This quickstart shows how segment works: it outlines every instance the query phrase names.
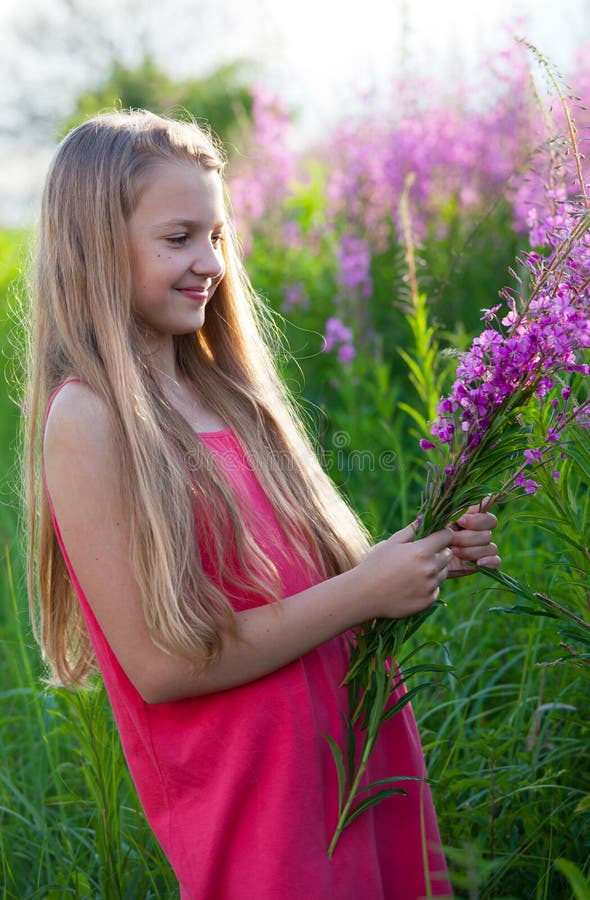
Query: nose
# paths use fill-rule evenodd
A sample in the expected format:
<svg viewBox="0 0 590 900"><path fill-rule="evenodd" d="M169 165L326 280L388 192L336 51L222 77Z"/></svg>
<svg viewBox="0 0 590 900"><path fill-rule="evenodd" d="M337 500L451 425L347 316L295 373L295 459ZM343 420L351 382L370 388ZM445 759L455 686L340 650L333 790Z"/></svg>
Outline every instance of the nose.
<svg viewBox="0 0 590 900"><path fill-rule="evenodd" d="M199 242L197 249L192 261L190 268L195 275L204 276L214 281L219 281L223 276L225 272L225 262L221 250L216 250L209 241L205 242Z"/></svg>

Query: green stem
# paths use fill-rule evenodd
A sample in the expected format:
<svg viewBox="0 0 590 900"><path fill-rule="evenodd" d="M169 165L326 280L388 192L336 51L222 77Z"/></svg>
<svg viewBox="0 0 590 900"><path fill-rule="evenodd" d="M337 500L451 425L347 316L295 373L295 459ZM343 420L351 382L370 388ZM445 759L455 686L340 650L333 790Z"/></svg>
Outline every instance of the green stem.
<svg viewBox="0 0 590 900"><path fill-rule="evenodd" d="M548 597L544 594L540 592L536 592L535 597L541 600L541 601L557 611L561 614L569 618L585 630L590 630L590 624L554 600Z"/></svg>
<svg viewBox="0 0 590 900"><path fill-rule="evenodd" d="M378 731L372 738L368 737L363 748L363 753L359 762L355 777L350 787L346 801L341 810L335 831L328 849L328 858L332 857L341 834L346 826L346 822L352 805L356 799L359 786L366 769L370 755L375 744L378 735ZM382 711L384 711L387 701L386 702Z"/></svg>

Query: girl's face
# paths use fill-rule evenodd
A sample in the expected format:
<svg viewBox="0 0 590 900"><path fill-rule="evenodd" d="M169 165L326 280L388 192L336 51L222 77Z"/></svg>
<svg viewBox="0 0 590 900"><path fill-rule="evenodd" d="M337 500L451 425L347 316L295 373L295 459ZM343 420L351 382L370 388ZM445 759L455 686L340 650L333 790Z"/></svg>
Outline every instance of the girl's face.
<svg viewBox="0 0 590 900"><path fill-rule="evenodd" d="M221 179L216 171L194 164L179 162L159 162L147 171L137 205L127 221L132 287L132 305L136 314L148 328L158 343L172 336L194 332L202 327L205 317L205 309L226 271L222 251L225 216Z"/></svg>

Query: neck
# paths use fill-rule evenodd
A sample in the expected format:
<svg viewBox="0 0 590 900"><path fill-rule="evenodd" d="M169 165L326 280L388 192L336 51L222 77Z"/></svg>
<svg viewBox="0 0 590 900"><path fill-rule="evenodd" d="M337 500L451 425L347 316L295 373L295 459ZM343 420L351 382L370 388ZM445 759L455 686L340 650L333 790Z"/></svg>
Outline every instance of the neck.
<svg viewBox="0 0 590 900"><path fill-rule="evenodd" d="M176 356L172 339L153 347L143 356L144 362L147 368L161 385L171 382L177 384L181 380L176 361Z"/></svg>

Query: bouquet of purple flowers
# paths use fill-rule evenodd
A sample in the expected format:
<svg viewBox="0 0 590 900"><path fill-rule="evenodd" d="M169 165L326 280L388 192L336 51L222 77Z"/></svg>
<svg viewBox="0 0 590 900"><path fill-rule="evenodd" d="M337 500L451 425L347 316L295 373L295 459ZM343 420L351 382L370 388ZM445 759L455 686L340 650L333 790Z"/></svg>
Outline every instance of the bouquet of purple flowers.
<svg viewBox="0 0 590 900"><path fill-rule="evenodd" d="M590 345L590 212L571 203L551 239L554 247L548 258L531 251L521 260L529 278L520 277L520 291L506 289L501 293L507 307L501 319L502 303L483 312L487 327L460 359L451 394L438 404L438 417L432 428L433 442L423 438L420 445L427 450L440 450L445 465L432 467L419 527L420 534L427 534L457 517L461 510L492 492L498 501L518 492L534 493L539 485L528 473L538 465L549 465L559 451L560 433L573 420L586 418L588 400L572 404L571 373L590 374L590 367L584 360L584 352ZM530 417L539 418L543 417L535 430Z"/></svg>
<svg viewBox="0 0 590 900"><path fill-rule="evenodd" d="M485 328L459 360L451 393L439 402L430 437L420 440L421 447L437 458L428 464L428 476L415 533L420 538L457 520L467 508L479 503L485 506L535 492L540 485L535 476L541 467L559 479L560 443L567 428L573 424L588 425L590 408L587 377L590 373L587 351L590 346L590 206L584 192L581 201L564 201L550 218L544 236L547 253L530 251L519 260L520 274L510 271L517 285L500 293L501 303L484 312ZM399 658L402 646L432 612L433 608L407 619L371 621L357 629L346 683L349 691L349 746L346 754L329 738L339 777L340 791L339 821L328 851L331 856L342 830L365 809L402 790L394 785L399 776L366 786L361 780L381 726L427 684L391 696L410 676L446 667L401 663L403 674L389 662ZM514 591L514 580L490 569L488 573ZM362 747L357 747L359 730L363 735Z"/></svg>

